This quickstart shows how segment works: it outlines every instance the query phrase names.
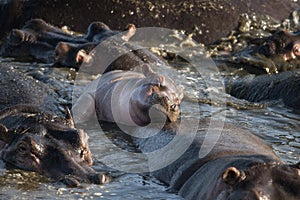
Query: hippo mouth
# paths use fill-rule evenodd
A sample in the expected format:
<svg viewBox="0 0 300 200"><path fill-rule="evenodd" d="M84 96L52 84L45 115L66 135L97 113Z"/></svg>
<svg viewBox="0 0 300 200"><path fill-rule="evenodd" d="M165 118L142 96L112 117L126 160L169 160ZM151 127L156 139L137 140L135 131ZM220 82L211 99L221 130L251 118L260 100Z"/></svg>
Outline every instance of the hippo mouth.
<svg viewBox="0 0 300 200"><path fill-rule="evenodd" d="M166 104L154 104L151 108L158 112L157 114L162 114L166 116L168 121L171 122L176 122L179 116L179 106L176 104L170 104L172 105Z"/></svg>

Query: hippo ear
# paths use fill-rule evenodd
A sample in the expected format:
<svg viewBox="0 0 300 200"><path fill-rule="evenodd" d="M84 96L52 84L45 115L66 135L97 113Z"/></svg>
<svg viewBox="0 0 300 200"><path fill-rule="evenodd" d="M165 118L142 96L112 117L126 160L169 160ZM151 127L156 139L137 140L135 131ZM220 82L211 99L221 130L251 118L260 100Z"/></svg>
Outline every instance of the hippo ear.
<svg viewBox="0 0 300 200"><path fill-rule="evenodd" d="M165 87L166 87L166 81L164 76L162 75L158 75L155 73L153 71L150 67L150 66L146 64L142 66L142 71L146 78L147 77L152 77L148 80L151 80L151 83L156 84L160 87L160 86Z"/></svg>
<svg viewBox="0 0 300 200"><path fill-rule="evenodd" d="M88 53L83 49L82 49L78 51L75 59L76 63L76 64L80 64L84 63L91 64L93 61L93 57L90 55L92 55L91 51L90 53Z"/></svg>
<svg viewBox="0 0 300 200"><path fill-rule="evenodd" d="M79 50L76 56L76 60L75 58L76 63L83 63L86 59L86 58L88 55L85 50L81 49L82 50Z"/></svg>
<svg viewBox="0 0 300 200"><path fill-rule="evenodd" d="M122 37L123 40L127 42L129 41L132 36L134 36L134 35L136 32L136 28L134 24L128 24L125 29L127 32L128 33L125 33Z"/></svg>
<svg viewBox="0 0 300 200"><path fill-rule="evenodd" d="M67 106L66 108L66 117L65 115L66 118L69 122L72 128L75 128L75 125L73 117L71 112L69 108Z"/></svg>
<svg viewBox="0 0 300 200"><path fill-rule="evenodd" d="M4 143L8 143L10 142L12 138L12 134L9 134L9 129L8 131L7 127L2 124L0 124L0 140L6 142Z"/></svg>
<svg viewBox="0 0 300 200"><path fill-rule="evenodd" d="M221 177L224 182L229 185L232 186L241 181L245 179L246 177L243 171L239 171L237 168L233 167L230 167L226 169L223 173Z"/></svg>

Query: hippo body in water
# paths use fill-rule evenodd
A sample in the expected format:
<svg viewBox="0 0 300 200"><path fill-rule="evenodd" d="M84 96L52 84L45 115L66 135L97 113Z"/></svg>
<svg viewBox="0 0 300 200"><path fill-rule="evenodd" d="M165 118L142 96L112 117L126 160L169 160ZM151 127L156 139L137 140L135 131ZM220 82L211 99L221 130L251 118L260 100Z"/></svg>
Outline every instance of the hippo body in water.
<svg viewBox="0 0 300 200"><path fill-rule="evenodd" d="M119 30L129 23L133 23L140 27L162 27L180 30L184 30L188 33L194 33L194 37L197 41L205 44L209 44L229 34L239 24L239 16L243 13L250 13L254 12L260 15L268 15L276 20L280 21L285 18L293 11L299 7L298 2L289 0L274 0L270 1L252 0L220 0L216 1L206 0L184 0L179 2L176 0L163 1L159 0L139 1L122 0L101 2L96 0L89 0L85 1L77 0L62 0L58 1L54 0L41 1L25 0L7 0L0 3L0 37L13 28L18 28L23 26L26 21L33 18L42 18L50 23L60 26L68 25L72 29L79 32L84 32L89 22L98 20L100 19L115 29Z"/></svg>
<svg viewBox="0 0 300 200"><path fill-rule="evenodd" d="M103 174L97 174L91 167L93 162L91 153L88 144L88 135L82 130L78 129L74 126L74 122L69 110L66 110L66 117L63 117L58 108L57 97L54 91L42 83L32 78L17 72L8 66L1 65L0 70L1 89L0 92L1 99L0 116L0 157L7 165L26 170L37 172L54 180L60 180L71 186L75 186L82 182L99 184L105 182L108 178Z"/></svg>
<svg viewBox="0 0 300 200"><path fill-rule="evenodd" d="M40 19L34 19L27 22L25 26L21 29L13 29L8 36L1 47L0 55L4 57L11 57L23 61L34 61L51 64L62 67L71 67L78 69L83 64L94 66L106 66L97 73L104 73L115 69L129 70L145 62L150 63L156 62L162 64L163 62L156 56L147 49L128 43L129 39L135 34L136 29L134 25L130 24L125 28L123 32L111 30L107 25L101 22L94 22L90 24L86 33L81 36L75 36L65 32L58 28L50 25ZM111 57L116 56L115 60L108 64L106 62L106 56L102 55L102 53L107 51ZM108 40L101 47L101 49L93 49L105 40ZM112 39L108 39L114 35L118 35ZM98 50L100 53L96 54Z"/></svg>
<svg viewBox="0 0 300 200"><path fill-rule="evenodd" d="M75 104L72 109L74 116L76 122L83 122L96 111L97 119L100 120L119 123L130 126L144 126L150 123L151 120L149 114L150 109L156 114L160 113L166 116L169 121L176 121L179 115L179 105L183 97L183 88L177 86L169 77L157 74L152 71L148 65L144 65L142 69L143 73L129 71L115 70L104 74L89 85L87 90L82 94Z"/></svg>
<svg viewBox="0 0 300 200"><path fill-rule="evenodd" d="M225 59L225 62L228 62L228 66L236 68L242 68L249 73L256 74L271 74L285 71L292 70L299 68L300 64L300 32L290 32L286 30L279 30L269 36L261 38L256 38L249 41L249 46L244 49L244 50L234 53ZM224 59L224 55L219 57Z"/></svg>
<svg viewBox="0 0 300 200"><path fill-rule="evenodd" d="M253 102L260 102L264 101L277 100L281 99L285 105L299 111L300 105L300 70L295 70L293 71L288 71L270 75L263 75L255 76L251 75L227 81L226 85L226 92L233 96L237 98L244 99Z"/></svg>
<svg viewBox="0 0 300 200"><path fill-rule="evenodd" d="M54 51L56 47L59 42L70 42L79 44L89 42L82 37L78 36L74 36L68 33L66 33L60 29L51 25L40 19L32 19L25 24L21 29L13 29L7 37L2 46L1 45L0 55L6 57L13 57L20 60L25 61L37 61L47 63L51 63L55 62L55 58Z"/></svg>
<svg viewBox="0 0 300 200"><path fill-rule="evenodd" d="M225 124L223 128L210 128L221 133L216 144L212 148L207 155L203 157L199 157L200 148L204 148L210 149L210 146L202 146L204 139L209 136L207 132L209 123L206 121L201 121L199 129L190 147L174 162L163 168L153 172L153 175L170 186L170 191L175 191L188 200L200 200L209 199L228 200L245 199L249 200L268 199L277 200L286 199L295 200L300 198L300 193L298 189L300 187L299 164L291 165L285 164L274 153L270 147L266 145L263 141L249 132L242 129ZM157 135L147 138L134 138L134 142L143 153L152 152L166 146L173 138L180 126L185 126L176 122L165 126L163 130L158 129ZM189 140L189 133L180 136L182 141ZM162 156L156 158L155 163L161 163L165 162ZM176 153L176 149L169 149L174 153ZM164 154L168 155L168 151Z"/></svg>
<svg viewBox="0 0 300 200"><path fill-rule="evenodd" d="M89 71L93 74L101 73L100 74L115 70L130 70L145 63L153 63L162 65L165 64L161 59L146 48L130 43L129 41L134 35L136 31L136 27L132 24L130 24L122 31L113 31L108 26L101 22L92 22L88 28L87 33L82 37L89 41L82 44L66 42L60 42L55 49L55 57L56 63L65 66L73 67L77 69L82 65L91 67Z"/></svg>

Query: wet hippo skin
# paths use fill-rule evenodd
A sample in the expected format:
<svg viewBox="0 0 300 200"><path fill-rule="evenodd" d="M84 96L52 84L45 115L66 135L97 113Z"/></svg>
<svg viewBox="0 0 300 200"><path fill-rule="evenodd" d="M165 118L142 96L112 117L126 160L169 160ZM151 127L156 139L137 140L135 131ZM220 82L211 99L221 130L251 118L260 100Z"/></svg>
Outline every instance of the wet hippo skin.
<svg viewBox="0 0 300 200"><path fill-rule="evenodd" d="M4 42L1 47L0 55L4 57L13 57L20 60L25 61L35 61L47 63L51 63L55 62L55 58L54 51L56 47L59 42L71 42L79 44L89 42L82 37L72 35L64 32L60 29L51 25L40 19L32 19L25 24L21 29L12 29Z"/></svg>
<svg viewBox="0 0 300 200"><path fill-rule="evenodd" d="M74 126L74 122L69 110L66 110L66 116L62 116L62 114L58 107L57 94L46 85L30 77L16 71L9 66L1 64L0 69L0 77L1 87L0 94L1 98L0 115L0 141L1 145L0 153L0 157L6 165L25 170L34 171L46 176L56 181L62 181L70 186L78 186L80 182L100 184L106 182L109 178L105 175L94 171L91 166L93 163L91 152L88 143L88 135L82 130L78 129Z"/></svg>
<svg viewBox="0 0 300 200"><path fill-rule="evenodd" d="M166 76L154 73L148 65L144 65L142 68L143 73L131 71L115 70L104 74L89 85L83 94L79 98L74 105L72 109L74 116L76 122L80 123L85 121L95 113L96 113L98 120L120 123L129 126L144 126L148 124L157 117L161 119L160 115L166 116L166 119L170 121L176 121L180 114L179 106L183 96L183 87L176 85L173 80ZM151 120L149 112L152 108L154 117Z"/></svg>
<svg viewBox="0 0 300 200"><path fill-rule="evenodd" d="M277 100L281 99L285 105L299 111L300 105L300 70L295 70L293 71L288 71L270 75L262 75L256 76L250 75L245 77L241 77L237 79L227 81L226 85L226 92L237 98L244 99L254 102L260 102L264 101Z"/></svg>
<svg viewBox="0 0 300 200"><path fill-rule="evenodd" d="M211 43L225 36L238 25L239 15L243 13L255 12L258 14L269 15L277 20L281 20L289 15L291 11L299 8L298 2L287 0L271 0L267 1L253 0L230 0L211 1L207 0L199 1L195 0L191 1L179 1L175 0L167 1L154 0L148 1L133 1L127 0L115 1L107 0L99 2L94 0L84 1L74 0L76 1L66 0L59 1L51 0L40 1L10 0L1 4L0 25L0 35L2 36L13 28L21 28L27 20L34 18L42 18L50 23L60 27L66 25L78 32L84 32L89 22L101 20L110 26L114 29L120 30L129 23L133 23L140 27L162 27L182 30L186 30L188 33L195 32L195 39L199 42L207 44Z"/></svg>
<svg viewBox="0 0 300 200"><path fill-rule="evenodd" d="M82 64L89 65L94 74L97 73L104 73L113 70L121 69L122 70L129 70L144 63L154 63L163 64L163 61L147 49L130 43L129 41L136 31L136 27L132 24L128 24L123 31L118 31L112 30L105 24L101 22L92 22L87 29L86 33L81 36L75 36L64 32L60 29L51 25L40 19L32 19L25 24L21 29L13 29L6 38L3 43L0 50L0 56L5 57L11 57L21 61L30 61L46 63L58 67L72 67L78 70ZM115 55L117 58L107 66L105 62L108 55L100 54L106 51L115 53L109 56L111 57ZM96 48L101 42L101 47ZM115 37L111 38L109 37L116 35Z"/></svg>
<svg viewBox="0 0 300 200"><path fill-rule="evenodd" d="M298 69L300 61L300 32L290 32L286 30L278 30L268 37L256 38L249 41L249 46L244 49L229 56L228 60L229 64L227 65L238 68L242 68L248 72L254 74L271 74L291 70Z"/></svg>
<svg viewBox="0 0 300 200"><path fill-rule="evenodd" d="M300 193L298 189L300 187L299 164L291 165L286 164L277 157L269 146L266 145L262 140L245 130L226 124L221 128L212 128L212 131L221 131L221 134L216 144L208 154L204 157L199 158L199 151L205 137L209 137L206 133L210 121L201 121L199 125L199 130L191 146L175 162L171 163L166 167L153 172L154 176L163 181L170 186L170 190L178 193L186 199L193 200L217 199L236 200L249 200L268 199L273 200L286 199L295 200L300 198ZM173 137L176 132L182 124L176 122L168 125L155 136L144 139L140 138L135 138L134 140L138 147L143 153L151 152L166 146ZM156 157L156 162L151 163L160 163L164 162L164 156ZM180 136L182 140L189 140L189 133ZM175 149L168 150L176 153ZM207 146L208 150L211 147Z"/></svg>

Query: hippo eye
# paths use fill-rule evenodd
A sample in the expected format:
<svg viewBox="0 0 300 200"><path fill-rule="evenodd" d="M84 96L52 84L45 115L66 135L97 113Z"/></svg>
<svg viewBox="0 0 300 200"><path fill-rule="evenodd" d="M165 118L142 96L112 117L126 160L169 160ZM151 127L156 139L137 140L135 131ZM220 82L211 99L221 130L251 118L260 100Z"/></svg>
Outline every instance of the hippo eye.
<svg viewBox="0 0 300 200"><path fill-rule="evenodd" d="M25 153L27 150L27 145L23 144L25 143L20 143L18 146L17 150L21 153Z"/></svg>
<svg viewBox="0 0 300 200"><path fill-rule="evenodd" d="M157 93L153 93L152 95L152 99L153 101L157 101L159 99L159 95Z"/></svg>

